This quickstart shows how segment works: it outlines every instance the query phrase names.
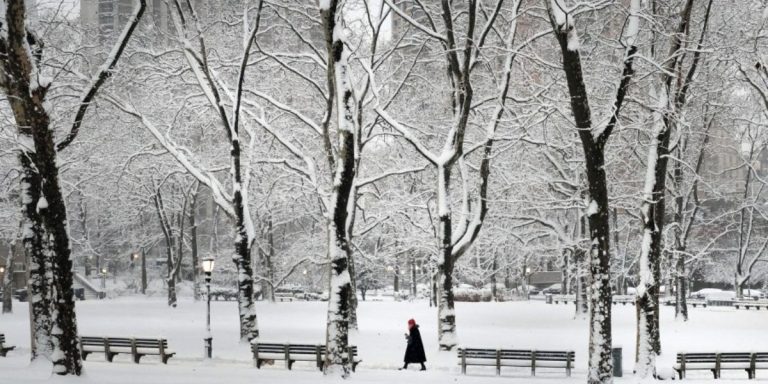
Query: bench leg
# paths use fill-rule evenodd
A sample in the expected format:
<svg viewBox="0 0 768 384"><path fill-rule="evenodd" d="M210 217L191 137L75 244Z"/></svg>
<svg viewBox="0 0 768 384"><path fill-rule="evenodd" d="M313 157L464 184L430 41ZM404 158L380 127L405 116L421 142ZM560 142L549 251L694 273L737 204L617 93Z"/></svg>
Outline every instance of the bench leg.
<svg viewBox="0 0 768 384"><path fill-rule="evenodd" d="M163 356L162 355L162 360L163 364L167 364L168 360L173 356L167 355Z"/></svg>
<svg viewBox="0 0 768 384"><path fill-rule="evenodd" d="M82 360L86 361L87 355L91 352L82 351L81 352L81 356Z"/></svg>
<svg viewBox="0 0 768 384"><path fill-rule="evenodd" d="M289 371L290 370L292 369L292 364L295 362L291 360L286 360L286 364Z"/></svg>
<svg viewBox="0 0 768 384"><path fill-rule="evenodd" d="M133 357L134 363L139 364L140 360L143 355L137 354L136 353Z"/></svg>

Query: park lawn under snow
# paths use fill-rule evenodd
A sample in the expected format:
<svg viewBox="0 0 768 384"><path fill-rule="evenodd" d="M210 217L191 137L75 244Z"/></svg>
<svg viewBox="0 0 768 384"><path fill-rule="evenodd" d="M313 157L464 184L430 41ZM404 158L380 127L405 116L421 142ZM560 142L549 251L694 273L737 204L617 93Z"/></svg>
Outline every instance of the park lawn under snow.
<svg viewBox="0 0 768 384"><path fill-rule="evenodd" d="M460 375L455 352L437 352L436 310L423 301L414 302L368 301L359 303L359 332L352 336L352 342L358 346L362 362L352 380L364 383L389 383L401 380L422 383L491 383L495 382L538 383L584 382L586 375L587 319L574 319L572 305L549 305L542 302L456 303L459 345L472 347L556 349L576 351L576 370L569 380L563 370L537 370L537 378L531 379L529 369L503 368L501 378L496 378L494 367L469 367L467 376ZM181 301L176 309L168 308L161 298L130 297L111 300L77 302L79 334L93 336L165 337L176 354L165 367L156 356L144 357L140 365L133 364L128 355L118 355L110 365L99 353L91 354L85 364L86 373L83 379L55 377L52 381L86 383L254 383L307 383L316 381L322 376L311 363L296 362L293 371L287 371L282 361L258 370L252 366L249 346L238 342L236 306L235 302L212 302L213 361L202 362L205 309L204 302ZM768 351L768 311L748 311L729 308L691 308L691 320L687 323L675 322L672 308L664 307L661 313L663 355L658 364L661 370L670 372L676 351ZM262 342L321 343L324 339L327 303L318 302L258 303L257 308ZM50 369L43 366L30 367L28 311L26 304L15 302L13 314L0 316L0 333L5 333L8 343L18 347L5 358L0 358L0 383L36 383L50 380ZM624 377L616 382L634 382L631 376L635 335L634 306L614 306L614 345L624 346ZM427 354L428 372L400 372L395 369L401 365L405 346L406 321L413 317L420 324ZM724 371L722 383L748 381L744 371ZM690 372L686 382L711 381L709 372ZM758 378L768 378L768 371L758 371Z"/></svg>

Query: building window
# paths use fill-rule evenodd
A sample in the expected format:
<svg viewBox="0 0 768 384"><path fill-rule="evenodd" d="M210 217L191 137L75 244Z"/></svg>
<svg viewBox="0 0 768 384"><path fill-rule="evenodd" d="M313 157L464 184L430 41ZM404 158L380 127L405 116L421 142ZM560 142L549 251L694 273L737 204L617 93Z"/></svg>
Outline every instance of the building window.
<svg viewBox="0 0 768 384"><path fill-rule="evenodd" d="M100 4L99 2L98 10L100 14L107 13L113 13L114 9L114 5L110 2L101 2Z"/></svg>

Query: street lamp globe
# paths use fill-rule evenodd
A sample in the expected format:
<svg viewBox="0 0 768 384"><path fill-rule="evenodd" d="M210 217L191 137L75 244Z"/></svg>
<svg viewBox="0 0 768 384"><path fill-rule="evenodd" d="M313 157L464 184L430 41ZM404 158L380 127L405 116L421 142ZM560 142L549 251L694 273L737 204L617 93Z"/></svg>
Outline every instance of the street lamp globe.
<svg viewBox="0 0 768 384"><path fill-rule="evenodd" d="M0 266L0 273L5 273L5 268L4 266Z"/></svg>
<svg viewBox="0 0 768 384"><path fill-rule="evenodd" d="M202 260L201 265L202 269L204 273L209 274L211 273L214 267L215 261L215 259L211 257L207 257Z"/></svg>
<svg viewBox="0 0 768 384"><path fill-rule="evenodd" d="M105 275L107 274L107 270L106 268L102 268L101 271L101 273Z"/></svg>

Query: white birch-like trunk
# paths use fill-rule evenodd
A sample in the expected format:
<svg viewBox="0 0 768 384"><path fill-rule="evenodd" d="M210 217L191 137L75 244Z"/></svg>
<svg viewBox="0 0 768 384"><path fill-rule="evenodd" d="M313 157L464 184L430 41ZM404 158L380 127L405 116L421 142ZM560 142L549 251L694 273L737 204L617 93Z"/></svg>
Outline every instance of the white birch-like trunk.
<svg viewBox="0 0 768 384"><path fill-rule="evenodd" d="M352 363L349 359L348 351L349 345L350 297L355 294L352 290L349 260L350 249L348 227L349 203L355 180L355 135L359 133L354 120L355 112L355 105L348 59L350 54L344 43L344 2L337 0L324 0L319 4L323 23L329 66L332 70L327 73L334 78L332 84L335 91L336 112L338 124L338 157L335 164L333 188L330 200L328 232L328 253L331 263L329 285L330 295L327 314L326 345L327 352L324 364L324 374L345 378L349 377Z"/></svg>

